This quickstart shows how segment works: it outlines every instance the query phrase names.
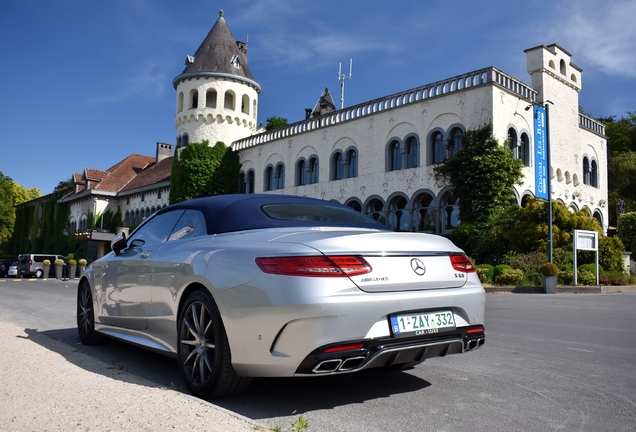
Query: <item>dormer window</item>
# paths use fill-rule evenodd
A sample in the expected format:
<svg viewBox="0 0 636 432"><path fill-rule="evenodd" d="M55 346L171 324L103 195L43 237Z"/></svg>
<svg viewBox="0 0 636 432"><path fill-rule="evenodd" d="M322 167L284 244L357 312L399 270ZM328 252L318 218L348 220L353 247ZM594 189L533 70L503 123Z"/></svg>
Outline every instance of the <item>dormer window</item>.
<svg viewBox="0 0 636 432"><path fill-rule="evenodd" d="M238 55L234 55L231 60L230 62L233 67L238 69L240 66L241 65L240 62Z"/></svg>

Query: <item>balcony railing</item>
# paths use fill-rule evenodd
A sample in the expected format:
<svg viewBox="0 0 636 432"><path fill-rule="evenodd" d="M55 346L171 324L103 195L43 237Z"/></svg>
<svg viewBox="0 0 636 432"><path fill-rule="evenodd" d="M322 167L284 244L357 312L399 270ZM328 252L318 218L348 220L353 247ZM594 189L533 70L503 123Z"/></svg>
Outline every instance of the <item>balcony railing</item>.
<svg viewBox="0 0 636 432"><path fill-rule="evenodd" d="M258 134L236 141L232 145L233 150L240 150L306 132L372 115L379 112L429 99L440 97L472 88L494 84L500 86L532 103L536 101L537 92L529 86L494 67L490 67L426 85L336 111L330 114L297 122L275 130Z"/></svg>

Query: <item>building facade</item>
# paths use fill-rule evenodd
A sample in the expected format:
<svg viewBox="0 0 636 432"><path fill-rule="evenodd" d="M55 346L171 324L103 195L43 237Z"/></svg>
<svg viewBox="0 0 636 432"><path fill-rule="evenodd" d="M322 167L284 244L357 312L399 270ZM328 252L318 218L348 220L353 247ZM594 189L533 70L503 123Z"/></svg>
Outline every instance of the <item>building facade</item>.
<svg viewBox="0 0 636 432"><path fill-rule="evenodd" d="M345 203L400 230L447 233L458 224L458 209L452 186L435 182L434 167L461 148L465 131L492 123L494 136L501 144L510 146L515 158L521 159L524 166L522 184L514 187L518 203L536 194L535 173L536 168L533 105L549 105L549 120L551 159L550 170L552 197L575 211L584 209L607 230L607 144L603 125L579 112L578 93L581 89L581 69L571 62L571 55L557 44L526 49L527 69L532 81L530 86L494 67L479 70L292 124L287 127L237 140L231 146L239 151L245 192L297 194Z"/></svg>

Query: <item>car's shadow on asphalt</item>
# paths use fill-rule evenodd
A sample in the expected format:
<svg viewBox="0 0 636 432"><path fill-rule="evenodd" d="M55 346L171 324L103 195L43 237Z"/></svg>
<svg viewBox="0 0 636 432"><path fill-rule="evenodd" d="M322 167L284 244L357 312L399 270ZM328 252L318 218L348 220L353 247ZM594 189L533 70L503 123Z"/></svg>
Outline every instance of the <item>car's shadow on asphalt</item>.
<svg viewBox="0 0 636 432"><path fill-rule="evenodd" d="M350 404L356 404L375 399L388 397L395 394L415 392L430 386L429 382L405 372L376 369L343 375L300 378L253 378L251 385L243 394L229 398L213 399L211 403L255 420L290 415L295 411L301 413L314 410L327 409ZM189 394L182 382L176 360L106 337L97 346L84 346L79 340L76 328L39 331L32 329L24 329L30 340L62 356L71 363L88 371L115 379L153 387L170 389Z"/></svg>

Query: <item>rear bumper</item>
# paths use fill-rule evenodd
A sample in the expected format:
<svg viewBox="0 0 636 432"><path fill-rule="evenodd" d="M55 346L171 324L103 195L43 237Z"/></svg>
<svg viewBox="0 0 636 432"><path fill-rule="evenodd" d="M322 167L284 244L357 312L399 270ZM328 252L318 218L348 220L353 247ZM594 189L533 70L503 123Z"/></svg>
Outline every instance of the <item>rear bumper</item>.
<svg viewBox="0 0 636 432"><path fill-rule="evenodd" d="M482 325L459 328L451 332L431 337L402 339L389 338L381 340L372 340L349 341L345 344L330 345L319 348L307 356L300 365L294 375L298 376L313 376L323 374L330 374L354 372L377 367L387 367L410 363L419 363L429 358L461 353L479 348L485 343L485 333ZM340 346L346 347L357 344L363 346L359 348L333 352L329 352Z"/></svg>

